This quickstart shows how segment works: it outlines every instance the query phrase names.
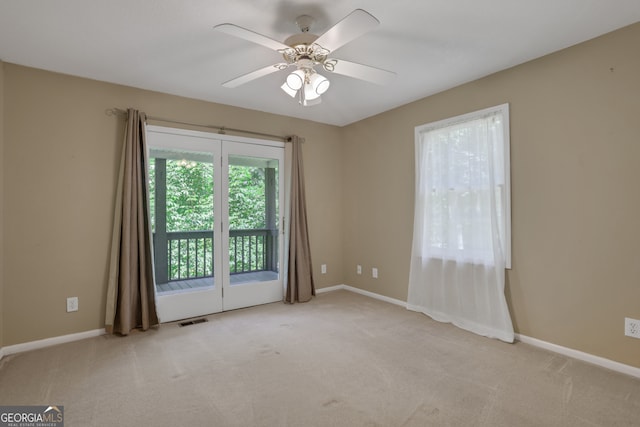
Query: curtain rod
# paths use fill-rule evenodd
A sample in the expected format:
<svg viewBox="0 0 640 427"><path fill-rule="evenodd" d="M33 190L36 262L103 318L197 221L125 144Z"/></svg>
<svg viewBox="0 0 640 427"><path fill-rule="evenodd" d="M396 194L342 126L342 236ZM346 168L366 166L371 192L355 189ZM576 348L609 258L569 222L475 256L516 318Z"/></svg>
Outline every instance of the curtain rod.
<svg viewBox="0 0 640 427"><path fill-rule="evenodd" d="M152 116L147 116L147 120L176 124L206 128L218 130L218 134L225 134L227 131L271 138L282 140L285 142L291 142L291 137L258 132L240 129L230 128L222 126L203 124L191 123L158 117ZM119 108L106 109L105 113L109 116L126 116L128 111ZM302 142L305 139L300 138Z"/></svg>

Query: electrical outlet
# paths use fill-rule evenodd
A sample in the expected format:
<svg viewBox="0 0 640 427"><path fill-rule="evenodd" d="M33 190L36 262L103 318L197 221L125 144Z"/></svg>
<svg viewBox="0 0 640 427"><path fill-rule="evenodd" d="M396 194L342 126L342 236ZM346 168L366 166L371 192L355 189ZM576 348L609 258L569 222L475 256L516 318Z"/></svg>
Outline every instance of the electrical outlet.
<svg viewBox="0 0 640 427"><path fill-rule="evenodd" d="M327 272L327 268L326 264L322 264L321 267L321 274L326 274Z"/></svg>
<svg viewBox="0 0 640 427"><path fill-rule="evenodd" d="M625 318L625 335L627 336L636 338L640 338L640 320L638 320L630 318Z"/></svg>
<svg viewBox="0 0 640 427"><path fill-rule="evenodd" d="M67 298L67 312L73 312L78 311L78 297L71 297Z"/></svg>
<svg viewBox="0 0 640 427"><path fill-rule="evenodd" d="M361 265L357 265L357 269L356 270L358 275L361 275L362 273L362 267Z"/></svg>
<svg viewBox="0 0 640 427"><path fill-rule="evenodd" d="M378 269L374 267L373 269L372 267L372 277L375 279L379 278L378 277Z"/></svg>

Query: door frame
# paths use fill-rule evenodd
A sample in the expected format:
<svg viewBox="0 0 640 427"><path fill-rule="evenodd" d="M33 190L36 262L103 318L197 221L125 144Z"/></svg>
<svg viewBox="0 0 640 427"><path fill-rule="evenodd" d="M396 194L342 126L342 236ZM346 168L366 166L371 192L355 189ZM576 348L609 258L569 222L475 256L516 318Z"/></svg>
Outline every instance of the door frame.
<svg viewBox="0 0 640 427"><path fill-rule="evenodd" d="M213 246L221 249L213 260L215 275L215 283L213 287L166 295L158 294L154 276L154 290L159 319L162 323L206 315L228 310L280 300L284 297L284 273L286 248L283 229L279 229L278 237L279 243L279 278L280 298L275 297L272 289L265 300L253 297L246 306L235 301L225 307L223 294L230 285L228 254L228 204L222 195L226 194L228 183L228 159L223 152L224 145L243 147L230 153L251 156L251 148L269 147L282 149L282 155L279 167L280 180L279 189L279 224L288 224L288 216L285 187L285 167L284 156L285 142L258 139L153 125L147 125L146 130L148 154L152 148L161 148L211 153L214 158L214 183L221 186L214 189L214 231L223 231L213 233ZM175 143L175 137L185 137L184 145ZM258 153L253 157L259 157Z"/></svg>

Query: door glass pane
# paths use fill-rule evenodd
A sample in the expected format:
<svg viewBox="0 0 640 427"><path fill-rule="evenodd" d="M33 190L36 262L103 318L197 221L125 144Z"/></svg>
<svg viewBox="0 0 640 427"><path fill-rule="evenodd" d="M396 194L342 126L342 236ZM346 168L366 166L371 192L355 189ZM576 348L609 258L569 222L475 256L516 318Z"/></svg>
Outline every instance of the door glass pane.
<svg viewBox="0 0 640 427"><path fill-rule="evenodd" d="M271 281L279 279L278 250L279 207L278 202L278 160L234 155L230 155L229 160L228 195L229 217L229 268L231 285L252 282Z"/></svg>
<svg viewBox="0 0 640 427"><path fill-rule="evenodd" d="M152 220L155 276L158 293L169 293L186 292L214 285L214 250L213 237L214 211L213 156L209 153L203 153L164 149L151 149L149 169L150 193L150 205Z"/></svg>

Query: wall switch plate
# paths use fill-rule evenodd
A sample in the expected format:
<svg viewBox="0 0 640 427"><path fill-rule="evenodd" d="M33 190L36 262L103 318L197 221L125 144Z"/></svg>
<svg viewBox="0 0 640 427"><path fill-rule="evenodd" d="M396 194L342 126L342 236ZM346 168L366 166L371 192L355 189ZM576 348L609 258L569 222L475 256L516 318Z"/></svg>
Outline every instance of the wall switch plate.
<svg viewBox="0 0 640 427"><path fill-rule="evenodd" d="M374 278L378 278L378 269L374 267L373 269L372 267L372 277Z"/></svg>
<svg viewBox="0 0 640 427"><path fill-rule="evenodd" d="M67 298L67 312L73 312L78 311L78 297L71 297Z"/></svg>
<svg viewBox="0 0 640 427"><path fill-rule="evenodd" d="M327 268L326 264L322 264L321 267L321 274L326 274L327 272Z"/></svg>
<svg viewBox="0 0 640 427"><path fill-rule="evenodd" d="M362 267L361 265L357 265L357 267L356 271L358 275L361 275L362 273Z"/></svg>
<svg viewBox="0 0 640 427"><path fill-rule="evenodd" d="M625 318L625 335L627 336L636 338L640 338L640 320L638 320L630 318Z"/></svg>

